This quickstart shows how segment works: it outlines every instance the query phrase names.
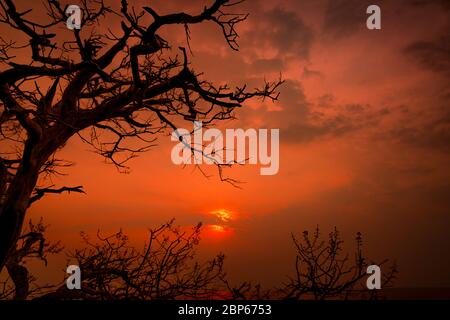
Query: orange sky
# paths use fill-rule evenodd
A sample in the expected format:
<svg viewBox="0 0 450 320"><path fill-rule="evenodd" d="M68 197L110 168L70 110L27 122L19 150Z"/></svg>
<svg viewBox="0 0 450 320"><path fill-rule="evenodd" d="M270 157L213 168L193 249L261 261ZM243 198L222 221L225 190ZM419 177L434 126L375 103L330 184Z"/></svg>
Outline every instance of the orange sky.
<svg viewBox="0 0 450 320"><path fill-rule="evenodd" d="M146 229L175 218L178 224L188 226L203 220L208 226L202 244L202 255L224 252L228 258L226 265L230 275L236 279L264 280L268 285L280 282L295 267L290 232L299 233L318 224L326 234L335 225L343 232L346 240L351 241L357 231L362 231L368 249L374 259L388 258L397 260L400 271L398 286L450 286L450 244L448 232L450 225L450 104L449 6L443 1L376 1L382 10L382 31L368 31L365 26L365 5L365 1L356 0L336 1L272 1L250 0L240 7L251 16L240 27L240 53L230 50L213 24L192 27L193 67L208 79L217 82L261 84L263 79L276 79L280 72L286 81L281 90L280 100L275 105L253 101L237 113L237 120L222 127L259 128L280 128L280 172L274 176L259 176L259 166L237 167L227 170L227 175L245 182L240 190L220 181L212 168L204 168L213 175L209 180L192 167L182 168L171 163L170 150L174 145L168 134L160 136L157 147L130 162L131 174L119 174L113 166L108 165L77 138L73 138L57 156L77 163L64 171L67 175L53 179L56 185L83 185L88 195L73 194L47 197L33 206L29 215L34 218L42 216L49 225L49 238L60 239L69 247L79 244L79 231L113 231L122 228L137 242L144 240ZM159 1L150 2L161 13L174 9L201 10L205 1ZM172 27L164 30L164 37L175 40L174 48L185 44L183 28ZM219 209L229 210L233 218L222 220L210 212ZM136 6L148 5L148 1L133 1Z"/></svg>

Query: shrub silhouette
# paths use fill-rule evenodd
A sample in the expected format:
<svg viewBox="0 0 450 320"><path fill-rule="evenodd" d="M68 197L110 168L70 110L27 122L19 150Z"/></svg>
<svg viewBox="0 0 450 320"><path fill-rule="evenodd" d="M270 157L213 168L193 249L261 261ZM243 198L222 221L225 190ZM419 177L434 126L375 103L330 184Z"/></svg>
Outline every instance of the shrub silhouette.
<svg viewBox="0 0 450 320"><path fill-rule="evenodd" d="M174 225L173 220L156 228L150 229L148 240L141 250L131 246L128 237L121 231L107 237L102 237L99 231L93 240L82 232L85 247L69 253L71 263L80 266L82 277L81 290L68 290L65 283L51 286L37 287L34 278L23 263L25 258L45 259L45 255L58 253L62 250L60 244L46 244L44 235L45 229L41 221L37 227L30 224L31 231L22 237L24 244L16 252L27 252L27 254L15 254L10 260L16 263L15 268L23 271L20 277L11 277L0 290L0 299L21 299L30 298L68 300L72 299L87 300L117 300L121 299L136 300L207 299L238 299L242 300L261 299L362 299L377 298L378 290L368 290L365 282L367 278L366 270L369 260L364 256L361 233L356 234L356 248L353 258L348 254L343 254L343 242L337 229L330 233L326 239L322 238L318 227L311 236L306 230L300 240L292 235L293 243L296 249L294 276L289 277L289 281L275 288L263 289L260 284L247 281L237 284L231 284L224 269L224 254L219 254L208 261L201 263L197 261L196 248L199 244L201 232L201 223L187 231ZM383 274L382 288L392 285L397 271L394 264ZM377 265L386 265L386 260Z"/></svg>
<svg viewBox="0 0 450 320"><path fill-rule="evenodd" d="M201 223L189 231L183 231L179 228L174 226L172 221L149 231L149 238L142 251L130 246L126 235L121 231L111 236L103 238L98 232L97 237L94 241L82 234L86 247L70 254L71 260L80 267L82 274L82 290L68 290L64 284L53 293L46 294L44 298L65 299L85 299L108 300L126 299L135 300L178 299L182 298L199 299L213 298L217 291L218 284L223 276L223 266L224 256L220 254L205 263L194 262L195 254L195 248L199 242Z"/></svg>
<svg viewBox="0 0 450 320"><path fill-rule="evenodd" d="M386 264L387 260L380 263L369 263L368 259L364 256L363 247L362 234L358 232L356 238L356 249L352 257L347 253L343 253L343 241L338 230L336 228L329 234L327 239L322 239L318 226L312 235L308 231L304 231L302 237L299 239L292 235L293 242L296 248L295 269L295 276L291 277L289 281L282 290L285 298L292 299L300 299L304 297L320 300L332 298L342 298L346 299L356 295L360 295L368 292L366 285L367 273L366 274L367 266L371 264L376 264L380 266ZM397 270L395 264L388 268L388 272L382 274L382 288L389 286L393 283ZM374 298L378 290L370 290L370 297Z"/></svg>

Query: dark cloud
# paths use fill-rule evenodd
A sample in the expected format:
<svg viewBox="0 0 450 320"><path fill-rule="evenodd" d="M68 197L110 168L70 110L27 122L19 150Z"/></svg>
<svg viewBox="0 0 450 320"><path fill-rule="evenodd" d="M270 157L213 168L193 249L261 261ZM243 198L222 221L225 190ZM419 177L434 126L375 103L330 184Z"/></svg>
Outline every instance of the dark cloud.
<svg viewBox="0 0 450 320"><path fill-rule="evenodd" d="M320 139L339 137L365 128L369 128L378 124L380 120L389 112L385 109L379 110L374 110L370 105L354 104L350 104L340 105L335 103L334 98L330 95L326 95L318 99L318 102L312 103L307 100L303 88L299 82L288 80L284 84L280 91L280 106L284 109L280 111L269 111L264 106L256 110L247 109L243 112L237 115L245 128L251 126L252 120L256 118L262 121L261 127L272 128L279 128L282 135L283 142L290 143L308 143ZM320 108L327 110L327 114L317 111Z"/></svg>
<svg viewBox="0 0 450 320"><path fill-rule="evenodd" d="M338 111L338 115L328 116L318 113L313 113L309 115L309 119L292 123L282 131L284 141L294 143L305 143L325 138L335 138L377 125L383 115L379 113L375 114L369 110L370 106L358 105L346 105L333 107Z"/></svg>
<svg viewBox="0 0 450 320"><path fill-rule="evenodd" d="M236 69L240 76L247 77L251 76L283 73L286 69L287 63L291 59L307 60L310 55L310 51L314 41L314 34L312 28L303 21L298 12L288 11L280 7L267 9L258 1L243 2L242 12L251 12L250 17L241 25L246 27L241 30L238 26L240 51L236 54L230 50L220 57L221 64L234 66L225 70L216 63L210 45L208 48L198 49L207 40L214 44L219 51L223 46L223 40L218 38L217 30L213 28L207 28L200 30L203 36L198 46L192 45L195 55L192 59L199 65L208 69L220 70L221 80L227 80L236 76ZM310 70L307 75L318 75L318 71ZM193 30L192 36L195 41L200 41Z"/></svg>
<svg viewBox="0 0 450 320"><path fill-rule="evenodd" d="M396 127L391 129L389 133L393 139L401 143L417 147L443 151L444 152L450 152L450 111L447 106L437 110L435 115L432 119L417 125L408 125L408 121L398 122Z"/></svg>
<svg viewBox="0 0 450 320"><path fill-rule="evenodd" d="M441 9L450 10L450 0L402 0L394 1L380 0L376 1L364 0L328 0L324 10L323 34L332 38L339 39L347 37L361 31L366 31L366 23L368 15L366 12L368 6L375 4L381 8L382 25L386 25L386 30L392 30L399 20L401 22L397 25L404 26L412 23L410 13L415 12L419 15L426 9L430 9L435 11L437 15L429 14L425 15L413 23L424 23L421 21L426 21L423 27L425 28L430 24L436 23L435 19ZM411 31L405 29L404 32L407 33Z"/></svg>
<svg viewBox="0 0 450 320"><path fill-rule="evenodd" d="M251 64L251 68L253 71L262 72L280 72L283 68L284 64L282 59L275 58L273 59L258 59L254 60Z"/></svg>
<svg viewBox="0 0 450 320"><path fill-rule="evenodd" d="M329 107L334 100L334 96L331 94L324 94L318 98L318 102L317 103L319 107L323 107L324 108Z"/></svg>
<svg viewBox="0 0 450 320"><path fill-rule="evenodd" d="M300 16L295 12L290 12L278 7L267 11L258 11L252 15L253 19L248 20L252 25L251 29L247 32L245 36L248 40L252 48L256 49L263 48L267 45L278 50L278 57L294 56L298 58L308 59L310 53L310 49L313 43L314 35L312 29L306 25Z"/></svg>
<svg viewBox="0 0 450 320"><path fill-rule="evenodd" d="M405 2L407 2L413 6L423 6L434 5L436 4L442 6L444 9L449 10L450 10L450 1L446 0L405 0Z"/></svg>
<svg viewBox="0 0 450 320"><path fill-rule="evenodd" d="M320 71L312 70L305 66L303 70L303 72L302 77L305 78L317 77L322 78L323 76L323 75Z"/></svg>
<svg viewBox="0 0 450 320"><path fill-rule="evenodd" d="M272 28L269 38L275 46L283 52L291 52L296 54L302 58L308 58L310 49L313 39L313 31L307 26L306 26L302 19L293 12L289 12L278 8L268 12L266 15Z"/></svg>
<svg viewBox="0 0 450 320"><path fill-rule="evenodd" d="M237 114L243 127L249 127L257 118L261 127L272 128L280 128L285 142L292 143L308 143L316 140L337 137L368 129L375 139L379 138L389 141L395 141L416 146L450 150L449 120L444 112L434 110L434 121L408 121L420 117L415 113L408 113L409 108L405 106L396 109L375 107L359 103L338 104L332 94L325 94L313 101L308 100L299 80L289 80L282 86L279 104L283 111L273 111L263 105L257 110L246 108ZM289 12L279 6L268 10L256 1L249 10L252 14L247 22L251 27L242 34L241 44L243 49L240 54L228 54L220 58L221 64L217 65L214 52L198 52L194 59L200 62L201 68L213 81L234 81L239 74L240 81L249 84L249 87L261 87L261 74L282 72L286 66L286 62L289 57L299 57L306 60L309 56L314 37L312 29L306 25L300 16L301 12ZM365 26L365 10L370 3L364 1L340 0L328 2L325 11L325 28L338 37L354 32ZM413 59L422 66L438 73L450 74L450 66L449 37L438 37L433 41L416 41L404 48L404 54ZM306 80L315 77L323 78L327 75L308 66L301 68L298 76ZM402 120L394 124L379 123L393 112L397 112ZM255 58L263 55L260 50L266 47L279 49L271 58ZM393 4L380 1L382 8L392 9ZM409 1L397 3L395 8L400 8ZM414 3L415 8L426 4Z"/></svg>
<svg viewBox="0 0 450 320"><path fill-rule="evenodd" d="M371 4L369 1L353 0L329 0L325 9L323 29L326 34L336 38L340 38L348 36L360 30L365 27L367 18L366 11L367 7Z"/></svg>
<svg viewBox="0 0 450 320"><path fill-rule="evenodd" d="M311 103L307 101L301 85L291 81L286 83L286 88L281 92L283 111L279 112L271 112L275 114L268 116L271 118L279 116L283 120L279 122L284 141L292 143L305 143L313 141L317 139L338 137L366 128L372 127L378 123L381 118L385 116L386 112L376 111L369 105L357 104L348 104L342 105L336 104L332 96L325 96L317 102ZM317 111L317 107L326 107L331 112L323 113Z"/></svg>
<svg viewBox="0 0 450 320"><path fill-rule="evenodd" d="M404 53L414 59L423 67L438 73L443 73L449 77L450 77L450 35L446 35L438 38L433 41L418 41L410 44L404 49Z"/></svg>
<svg viewBox="0 0 450 320"><path fill-rule="evenodd" d="M305 122L301 122L294 124L292 124L283 130L281 130L283 136L284 142L297 143L305 143L313 141L321 137L332 136L336 137L352 131L355 129L352 123L345 119L341 117L336 117L322 124L316 124Z"/></svg>

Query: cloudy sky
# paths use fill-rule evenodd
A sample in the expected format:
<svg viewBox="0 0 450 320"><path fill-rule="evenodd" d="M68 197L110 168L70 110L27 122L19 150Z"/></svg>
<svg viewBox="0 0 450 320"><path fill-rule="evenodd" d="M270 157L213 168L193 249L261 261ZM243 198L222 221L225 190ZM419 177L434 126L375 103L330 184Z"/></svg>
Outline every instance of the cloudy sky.
<svg viewBox="0 0 450 320"><path fill-rule="evenodd" d="M278 283L294 270L294 256L290 236L319 225L325 235L335 226L341 230L350 251L356 232L362 232L369 255L378 261L387 258L398 262L400 273L397 286L450 286L450 167L450 45L449 2L413 0L388 1L332 0L303 1L293 0L268 1L249 0L234 10L250 14L249 18L238 27L240 52L230 50L216 26L208 24L191 28L192 67L206 78L217 83L261 85L264 79L275 80L281 74L285 82L278 103L252 101L236 113L237 120L225 123L223 127L280 129L280 172L274 176L259 176L259 166L252 165L228 169L226 174L243 182L241 190L219 180L213 169L205 168L213 176L208 179L192 167L174 166L169 154L174 144L167 135L160 136L157 147L131 162L132 173L120 175L114 167L106 164L77 138L72 139L58 156L76 162L75 166L66 170L67 175L55 179L55 184L84 185L88 195L49 196L32 207L31 218L43 216L50 225L50 237L63 240L67 247L79 245L79 231L93 232L98 229L112 231L123 228L137 244L145 240L146 229L175 217L178 224L188 226L203 220L206 225L201 251L205 257L220 251L227 255L227 269L234 279L262 280L267 285ZM154 1L150 4L160 13L183 10L199 12L208 1ZM366 29L366 7L375 3L382 9L382 30ZM186 44L183 27L166 28L161 35L173 41L173 48ZM231 219L222 220L214 211L221 209L231 211ZM137 8L150 3L142 0L133 2Z"/></svg>

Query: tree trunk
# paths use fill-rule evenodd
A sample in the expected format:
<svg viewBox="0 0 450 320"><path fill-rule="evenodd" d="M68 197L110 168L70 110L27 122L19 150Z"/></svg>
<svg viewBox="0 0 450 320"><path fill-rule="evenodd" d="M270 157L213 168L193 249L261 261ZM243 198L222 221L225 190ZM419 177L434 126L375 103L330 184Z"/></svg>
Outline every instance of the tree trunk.
<svg viewBox="0 0 450 320"><path fill-rule="evenodd" d="M15 262L8 261L6 264L6 268L14 284L15 289L14 298L16 300L26 300L30 292L30 275L27 268L20 264Z"/></svg>
<svg viewBox="0 0 450 320"><path fill-rule="evenodd" d="M30 197L36 185L42 161L33 160L22 164L17 173L8 190L7 196L0 212L0 273L4 266L10 252L14 247L21 232L23 223L28 205Z"/></svg>
<svg viewBox="0 0 450 320"><path fill-rule="evenodd" d="M22 161L12 182L8 189L6 198L0 211L0 273L5 265L11 251L15 247L17 240L21 233L22 227L31 196L38 181L40 171L42 167L52 154L67 141L73 133L65 128L63 129L50 132L44 137L42 137L38 140L30 138L26 142L23 153Z"/></svg>

